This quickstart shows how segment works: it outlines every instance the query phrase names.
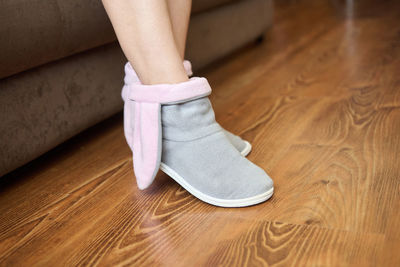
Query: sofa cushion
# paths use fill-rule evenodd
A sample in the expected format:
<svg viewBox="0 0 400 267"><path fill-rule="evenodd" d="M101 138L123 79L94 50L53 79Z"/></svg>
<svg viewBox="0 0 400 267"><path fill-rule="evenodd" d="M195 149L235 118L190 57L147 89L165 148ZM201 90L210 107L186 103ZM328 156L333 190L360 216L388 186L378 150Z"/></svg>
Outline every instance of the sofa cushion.
<svg viewBox="0 0 400 267"><path fill-rule="evenodd" d="M2 36L0 44L1 53L0 54L0 78L8 76L48 62L56 60L115 40L115 36L113 30L100 1L96 0L88 0L84 1L74 0L67 1L59 0L6 0L1 2L0 11L0 36Z"/></svg>
<svg viewBox="0 0 400 267"><path fill-rule="evenodd" d="M70 0L66 1L60 0L5 0L0 2L0 34L1 38L0 45L0 79L46 63L115 41L116 37L100 0ZM198 13L236 0L193 0L193 11Z"/></svg>
<svg viewBox="0 0 400 267"><path fill-rule="evenodd" d="M192 3L192 14L194 14L210 10L211 9L227 4L232 3L230 2L240 1L238 0L193 0Z"/></svg>

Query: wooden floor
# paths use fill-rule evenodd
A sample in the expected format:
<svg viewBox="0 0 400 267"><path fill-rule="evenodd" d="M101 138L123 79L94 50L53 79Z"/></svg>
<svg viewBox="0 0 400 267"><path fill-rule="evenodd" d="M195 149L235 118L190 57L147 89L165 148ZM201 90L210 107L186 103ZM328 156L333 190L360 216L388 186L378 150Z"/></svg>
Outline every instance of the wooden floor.
<svg viewBox="0 0 400 267"><path fill-rule="evenodd" d="M275 195L267 202L256 206L236 209L220 208L203 203L190 195L161 171L150 189L143 191L137 189L132 170L131 154L124 140L121 114L97 126L3 179L0 191L0 266L118 265L169 266L262 266L400 266L400 109L400 1L394 1L310 1L277 1L274 27L266 34L265 42L247 48L203 72L208 78L214 90L212 98L218 120L223 126L250 141L254 146L249 158L268 172L275 182Z"/></svg>

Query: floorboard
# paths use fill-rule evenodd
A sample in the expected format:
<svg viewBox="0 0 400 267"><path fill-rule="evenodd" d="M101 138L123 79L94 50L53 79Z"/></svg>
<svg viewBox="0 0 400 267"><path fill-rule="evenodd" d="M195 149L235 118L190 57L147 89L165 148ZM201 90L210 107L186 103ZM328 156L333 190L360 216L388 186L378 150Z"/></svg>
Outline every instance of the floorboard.
<svg viewBox="0 0 400 267"><path fill-rule="evenodd" d="M251 207L236 209L219 208L198 201L161 171L150 189L142 191L137 189L132 170L131 152L124 141L121 113L90 129L2 179L0 190L0 266L76 266L89 265L112 266L400 266L400 164L398 158L400 151L400 4L396 1L319 1L283 1L276 1L274 26L267 32L262 43L252 44L201 72L210 82L213 88L212 102L221 125L251 142L254 148L248 158L264 168L275 181L275 194L268 202Z"/></svg>

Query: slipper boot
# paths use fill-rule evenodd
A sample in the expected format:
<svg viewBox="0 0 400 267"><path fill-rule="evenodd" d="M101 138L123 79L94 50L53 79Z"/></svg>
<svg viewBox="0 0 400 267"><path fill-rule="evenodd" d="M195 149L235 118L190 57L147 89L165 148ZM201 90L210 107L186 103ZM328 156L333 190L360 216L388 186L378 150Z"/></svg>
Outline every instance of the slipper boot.
<svg viewBox="0 0 400 267"><path fill-rule="evenodd" d="M182 186L190 193L201 200L210 204L223 207L240 207L252 205L265 201L273 195L273 181L263 170L242 156L230 141L220 125L215 120L215 115L208 97L211 92L207 79L194 77L185 82L174 84L142 85L137 83L127 86L125 98L135 102L133 135L128 137L133 146L133 160L136 179L139 189L145 189L152 183L159 168Z"/></svg>

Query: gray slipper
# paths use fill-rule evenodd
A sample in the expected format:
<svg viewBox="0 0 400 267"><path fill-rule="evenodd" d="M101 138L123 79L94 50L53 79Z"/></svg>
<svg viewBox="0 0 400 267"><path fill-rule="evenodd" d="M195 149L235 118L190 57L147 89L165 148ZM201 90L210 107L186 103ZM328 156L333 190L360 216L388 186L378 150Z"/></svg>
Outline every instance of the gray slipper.
<svg viewBox="0 0 400 267"><path fill-rule="evenodd" d="M212 92L206 78L194 78L185 82L174 84L145 85L137 84L126 86L125 95L126 101L133 102L135 110L133 135L126 137L133 145L133 160L136 179L139 189L146 189L153 181L159 168L167 174L193 195L201 200L213 205L224 207L239 207L253 205L265 201L273 195L273 181L264 171L241 155L228 139L226 134L217 122L210 102L207 96ZM132 113L127 113L128 120L133 118Z"/></svg>
<svg viewBox="0 0 400 267"><path fill-rule="evenodd" d="M239 207L253 205L265 201L273 195L273 181L263 170L242 156L227 137L226 133L215 120L214 113L208 97L199 99L175 105L162 105L162 121L163 135L161 164L160 169L171 177L194 196L210 204L223 207Z"/></svg>

